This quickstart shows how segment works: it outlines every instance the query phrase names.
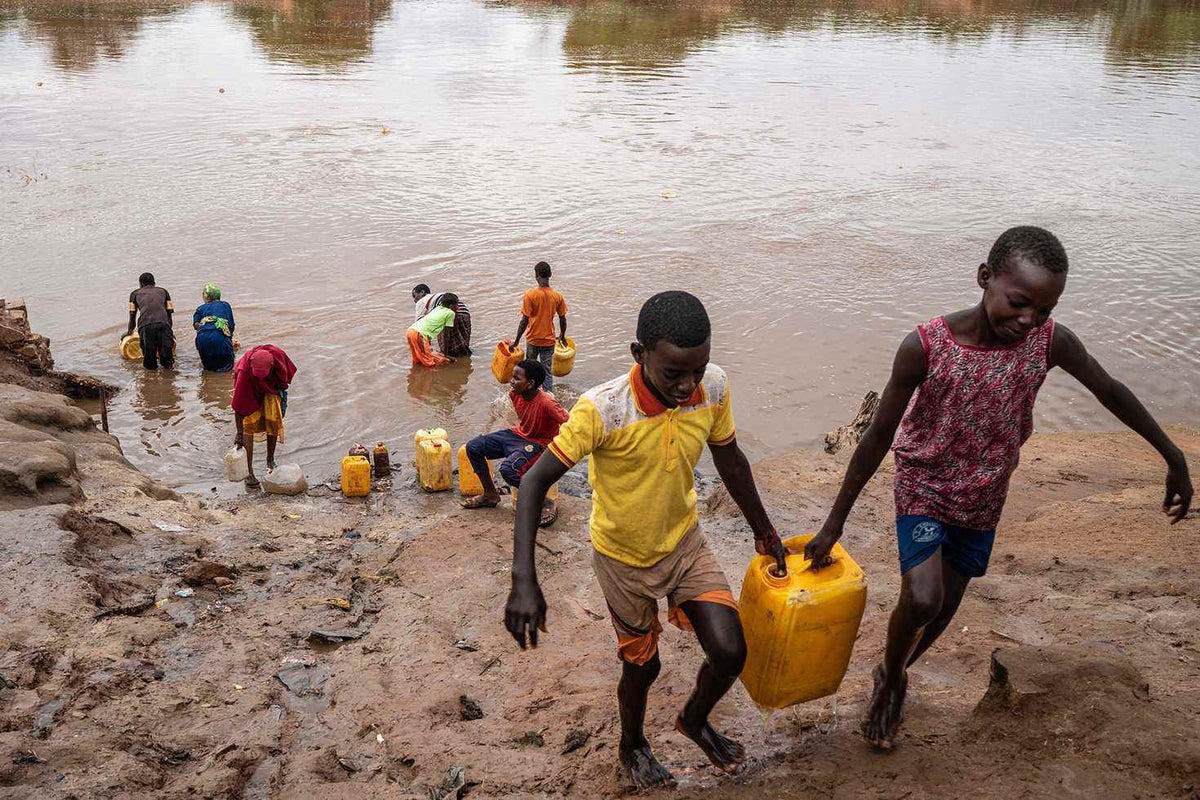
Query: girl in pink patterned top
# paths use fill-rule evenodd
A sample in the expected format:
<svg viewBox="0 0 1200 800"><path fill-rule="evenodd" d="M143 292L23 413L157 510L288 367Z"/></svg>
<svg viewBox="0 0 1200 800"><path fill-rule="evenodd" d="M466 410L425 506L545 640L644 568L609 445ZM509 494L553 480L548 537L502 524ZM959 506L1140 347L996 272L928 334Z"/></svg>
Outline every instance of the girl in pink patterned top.
<svg viewBox="0 0 1200 800"><path fill-rule="evenodd" d="M1009 229L998 238L976 277L984 295L979 305L923 323L902 342L875 418L854 452L835 504L820 532L806 547L806 556L821 565L838 538L856 499L895 439L895 497L902 580L899 601L890 618L884 661L875 669L875 688L864 729L869 743L878 749L891 750L898 731L907 683L907 670L945 630L958 607L970 579L985 574L998 522L1021 447L1031 434L1033 403L1049 369L1059 366L1077 379L1125 424L1152 444L1167 462L1165 512L1174 524L1187 516L1193 493L1185 458L1131 391L1105 371L1067 327L1049 319L1065 287L1069 262L1059 240L1044 229L1028 226Z"/></svg>

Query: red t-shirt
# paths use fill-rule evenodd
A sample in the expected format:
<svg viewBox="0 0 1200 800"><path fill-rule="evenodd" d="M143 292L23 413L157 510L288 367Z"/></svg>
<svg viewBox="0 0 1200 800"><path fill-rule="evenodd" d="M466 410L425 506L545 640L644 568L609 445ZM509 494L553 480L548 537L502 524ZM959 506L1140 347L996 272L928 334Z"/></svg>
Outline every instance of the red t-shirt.
<svg viewBox="0 0 1200 800"><path fill-rule="evenodd" d="M539 388L533 400L527 400L521 395L515 392L510 392L510 397L521 424L511 429L517 435L541 445L547 445L557 436L560 426L568 419L569 415L551 394Z"/></svg>

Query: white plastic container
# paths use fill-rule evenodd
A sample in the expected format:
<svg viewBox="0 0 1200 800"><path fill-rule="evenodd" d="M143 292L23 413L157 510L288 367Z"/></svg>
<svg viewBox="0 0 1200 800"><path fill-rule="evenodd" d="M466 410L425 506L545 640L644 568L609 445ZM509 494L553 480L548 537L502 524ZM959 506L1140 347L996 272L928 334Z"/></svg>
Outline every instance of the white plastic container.
<svg viewBox="0 0 1200 800"><path fill-rule="evenodd" d="M262 480L262 484L266 492L274 494L291 495L297 495L306 491L308 487L307 481L300 467L295 464L284 464L267 473Z"/></svg>
<svg viewBox="0 0 1200 800"><path fill-rule="evenodd" d="M245 451L232 446L225 454L223 458L225 475L227 480L233 482L239 482L244 481L249 474L249 470L247 464Z"/></svg>

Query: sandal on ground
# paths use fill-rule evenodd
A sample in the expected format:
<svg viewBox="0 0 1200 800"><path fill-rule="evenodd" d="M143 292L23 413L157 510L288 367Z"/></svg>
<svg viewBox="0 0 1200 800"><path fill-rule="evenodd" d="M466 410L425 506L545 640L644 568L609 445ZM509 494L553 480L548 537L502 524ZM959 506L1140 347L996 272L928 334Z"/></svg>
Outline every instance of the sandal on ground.
<svg viewBox="0 0 1200 800"><path fill-rule="evenodd" d="M493 501L488 500L481 495L468 498L463 498L460 502L461 507L465 509L473 509L494 508L499 505L499 500Z"/></svg>
<svg viewBox="0 0 1200 800"><path fill-rule="evenodd" d="M253 475L248 475L244 480L244 484L246 488L251 489L259 488L261 485L260 481Z"/></svg>

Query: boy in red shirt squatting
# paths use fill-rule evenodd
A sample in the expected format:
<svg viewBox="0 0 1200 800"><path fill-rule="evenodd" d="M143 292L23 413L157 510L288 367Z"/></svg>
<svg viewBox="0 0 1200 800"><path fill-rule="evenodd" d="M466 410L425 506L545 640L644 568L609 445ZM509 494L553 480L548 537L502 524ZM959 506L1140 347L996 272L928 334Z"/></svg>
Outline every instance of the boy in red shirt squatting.
<svg viewBox="0 0 1200 800"><path fill-rule="evenodd" d="M463 500L461 505L467 509L490 508L498 505L500 497L490 476L487 463L489 459L503 459L498 472L510 486L519 487L523 476L538 459L546 447L559 432L561 424L568 419L567 413L553 396L542 388L547 376L545 368L537 361L523 360L514 367L509 396L520 421L518 427L475 437L466 444L467 455L483 487L483 495ZM557 517L557 507L554 501L546 500L539 523L543 527L553 524Z"/></svg>
<svg viewBox="0 0 1200 800"><path fill-rule="evenodd" d="M853 454L835 504L818 535L806 546L806 556L821 564L841 535L852 506L895 439L895 502L902 583L898 603L890 618L884 660L876 669L874 692L865 726L866 739L875 749L891 750L898 732L907 685L907 671L947 627L958 608L970 579L985 574L1011 477L1022 446L1033 431L1033 404L1048 370L1059 366L1074 377L1123 423L1143 437L1163 456L1167 466L1164 512L1176 523L1187 515L1193 494L1185 457L1126 386L1109 375L1068 328L1049 318L1067 284L1068 259L1056 236L1038 227L1015 227L1001 234L976 274L984 295L979 305L923 323L902 341L876 416Z"/></svg>
<svg viewBox="0 0 1200 800"><path fill-rule="evenodd" d="M677 719L675 728L696 743L716 767L733 773L744 758L743 746L715 731L707 720L712 709L738 678L747 653L736 605L726 578L698 527L693 470L707 444L721 478L754 531L757 550L783 560L784 550L759 497L748 461L737 444L726 373L709 362L711 326L703 304L689 293L673 291L655 295L642 306L631 352L636 363L628 374L591 389L580 398L549 450L554 457L541 458L525 476L516 517L512 585L506 608L505 626L521 646L537 645L539 630L545 631L546 603L538 584L534 560L538 508L547 491L574 464L590 455L589 479L594 491L591 530L594 569L616 629L622 674L617 690L621 724L619 761L635 788L675 785L673 777L656 759L643 732L648 690L660 671L658 599L668 598L671 623L694 630L706 656L694 690Z"/></svg>

